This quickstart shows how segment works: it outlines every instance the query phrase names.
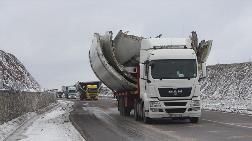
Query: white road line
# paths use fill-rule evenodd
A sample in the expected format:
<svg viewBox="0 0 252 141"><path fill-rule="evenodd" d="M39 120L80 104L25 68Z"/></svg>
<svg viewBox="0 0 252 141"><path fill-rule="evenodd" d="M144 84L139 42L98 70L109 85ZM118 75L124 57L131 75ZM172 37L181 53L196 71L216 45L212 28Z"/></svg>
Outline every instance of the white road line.
<svg viewBox="0 0 252 141"><path fill-rule="evenodd" d="M246 126L238 124L232 123L221 122L212 120L205 119L201 119L209 122L214 122L215 123L227 125L240 127L245 128L252 129L252 126Z"/></svg>

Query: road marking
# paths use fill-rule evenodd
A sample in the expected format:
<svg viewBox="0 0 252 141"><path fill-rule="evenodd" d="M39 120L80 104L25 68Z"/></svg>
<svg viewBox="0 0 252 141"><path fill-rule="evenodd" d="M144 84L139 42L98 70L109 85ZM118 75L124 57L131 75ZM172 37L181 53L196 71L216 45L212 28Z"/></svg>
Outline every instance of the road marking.
<svg viewBox="0 0 252 141"><path fill-rule="evenodd" d="M208 131L206 132L215 133L219 133L221 131Z"/></svg>
<svg viewBox="0 0 252 141"><path fill-rule="evenodd" d="M232 123L221 122L212 120L205 119L201 119L209 122L214 122L215 123L227 125L240 127L245 128L252 129L252 127L250 126L246 126L238 124Z"/></svg>
<svg viewBox="0 0 252 141"><path fill-rule="evenodd" d="M88 106L89 104L88 103L84 103L83 106Z"/></svg>
<svg viewBox="0 0 252 141"><path fill-rule="evenodd" d="M228 139L241 139L248 138L252 138L252 136L250 135L246 135L242 136L229 136Z"/></svg>

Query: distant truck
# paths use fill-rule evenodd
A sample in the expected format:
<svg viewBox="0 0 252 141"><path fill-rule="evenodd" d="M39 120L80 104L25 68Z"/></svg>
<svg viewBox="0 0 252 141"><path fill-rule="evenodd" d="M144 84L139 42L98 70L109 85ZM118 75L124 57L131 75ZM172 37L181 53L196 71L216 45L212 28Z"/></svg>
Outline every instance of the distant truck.
<svg viewBox="0 0 252 141"><path fill-rule="evenodd" d="M63 92L62 91L58 91L57 94L57 98L63 98Z"/></svg>
<svg viewBox="0 0 252 141"><path fill-rule="evenodd" d="M62 90L64 94L65 98L77 99L78 96L77 91L75 86L62 86Z"/></svg>
<svg viewBox="0 0 252 141"><path fill-rule="evenodd" d="M78 92L80 96L80 100L98 100L99 90L100 90L101 82L99 81L94 81L90 82L77 82L76 85L75 85Z"/></svg>

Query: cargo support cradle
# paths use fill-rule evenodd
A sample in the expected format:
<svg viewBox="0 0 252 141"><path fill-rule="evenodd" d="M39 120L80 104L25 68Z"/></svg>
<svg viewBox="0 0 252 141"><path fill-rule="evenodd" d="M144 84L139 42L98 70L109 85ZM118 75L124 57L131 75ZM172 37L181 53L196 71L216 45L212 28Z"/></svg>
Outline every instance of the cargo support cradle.
<svg viewBox="0 0 252 141"><path fill-rule="evenodd" d="M120 99L124 101L122 106L126 108L128 108L132 110L133 109L134 109L135 100L136 102L140 97L140 86L139 82L140 74L140 66L138 65L136 69L137 71L136 70L137 74L136 72L137 82L137 89L134 91L129 91L115 92L114 94L118 101L119 103Z"/></svg>

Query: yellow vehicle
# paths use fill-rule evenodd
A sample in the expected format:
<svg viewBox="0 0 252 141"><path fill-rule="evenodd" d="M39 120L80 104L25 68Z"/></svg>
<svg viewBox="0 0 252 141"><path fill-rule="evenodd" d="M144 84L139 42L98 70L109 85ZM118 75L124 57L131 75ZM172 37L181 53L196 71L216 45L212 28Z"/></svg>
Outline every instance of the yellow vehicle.
<svg viewBox="0 0 252 141"><path fill-rule="evenodd" d="M86 91L86 99L89 100L93 100L91 99L95 100L98 100L99 90L97 85L87 85L86 88L87 86Z"/></svg>
<svg viewBox="0 0 252 141"><path fill-rule="evenodd" d="M89 82L77 82L75 85L80 97L80 100L98 100L98 96L100 92L101 82L99 81L93 81Z"/></svg>

